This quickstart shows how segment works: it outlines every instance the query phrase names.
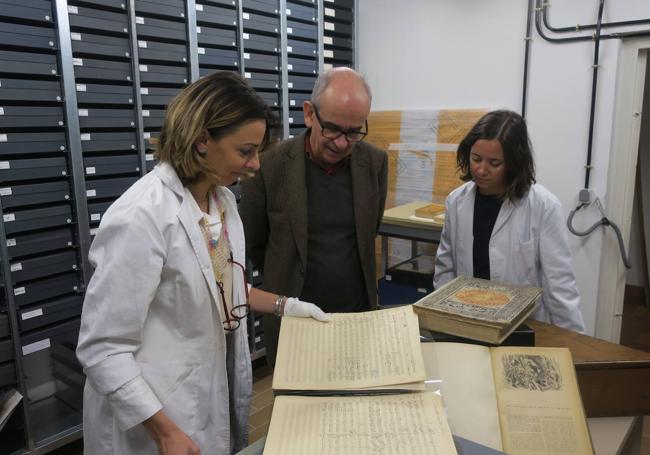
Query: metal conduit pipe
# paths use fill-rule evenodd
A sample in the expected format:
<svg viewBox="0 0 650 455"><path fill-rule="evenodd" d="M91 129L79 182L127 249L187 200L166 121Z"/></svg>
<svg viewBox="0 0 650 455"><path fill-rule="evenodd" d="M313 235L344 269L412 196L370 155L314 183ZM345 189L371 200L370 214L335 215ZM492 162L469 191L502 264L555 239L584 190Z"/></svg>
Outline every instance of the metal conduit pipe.
<svg viewBox="0 0 650 455"><path fill-rule="evenodd" d="M597 28L597 24L588 24L584 25L578 24L572 27L554 27L549 23L548 14L548 4L543 9L543 14L542 19L544 27L548 30L555 33L573 33ZM624 21L601 23L599 27L603 28L632 26L650 24L650 17L649 19L645 19Z"/></svg>
<svg viewBox="0 0 650 455"><path fill-rule="evenodd" d="M558 38L553 38L545 35L540 20L546 25L546 9L548 5L544 4L542 0L535 0L535 24L538 34L548 42L559 43L576 42L594 40L594 58L592 68L592 84L590 108L587 156L587 162L585 166L585 182L584 191L588 190L590 177L593 142L599 61L600 39L621 39L639 36L650 36L650 30L618 33L612 33L605 35L601 35L604 0L599 0L598 16L593 36L585 36ZM588 235L599 226L609 226L613 228L617 236L620 253L624 264L627 269L631 268L619 228L616 224L604 216L604 212L598 198L596 201L603 217L585 231L578 231L572 227L574 214L587 205L584 201L571 211L566 225L572 234L579 236L584 236ZM527 84L528 63L529 53L526 48L524 70L524 91ZM609 23L609 26L634 25L638 24ZM525 93L522 102L522 111L525 112L525 104L526 100ZM529 3L528 20L530 20L530 1Z"/></svg>

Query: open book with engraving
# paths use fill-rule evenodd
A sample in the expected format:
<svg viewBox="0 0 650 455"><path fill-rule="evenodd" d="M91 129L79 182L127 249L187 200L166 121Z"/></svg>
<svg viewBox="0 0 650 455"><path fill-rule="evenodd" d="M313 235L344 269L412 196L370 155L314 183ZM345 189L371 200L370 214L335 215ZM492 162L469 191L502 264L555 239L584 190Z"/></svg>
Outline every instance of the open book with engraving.
<svg viewBox="0 0 650 455"><path fill-rule="evenodd" d="M547 455L554 454L575 455L592 454L593 450L570 351L565 348L523 347L490 347L458 343L423 343L422 347L424 356L436 362L427 362L427 377L439 379L450 427L454 434L512 455Z"/></svg>
<svg viewBox="0 0 650 455"><path fill-rule="evenodd" d="M413 308L419 319L420 327L431 330L498 345L534 311L542 289L535 287L510 285L482 279L460 276L413 304Z"/></svg>
<svg viewBox="0 0 650 455"><path fill-rule="evenodd" d="M418 321L410 305L385 310L360 313L334 313L329 323L323 323L307 318L283 318L273 379L273 390L281 396L276 396L264 451L265 455L288 455L346 453L374 455L378 453L405 454L457 454L441 400L435 393L424 391L425 370L419 338Z"/></svg>

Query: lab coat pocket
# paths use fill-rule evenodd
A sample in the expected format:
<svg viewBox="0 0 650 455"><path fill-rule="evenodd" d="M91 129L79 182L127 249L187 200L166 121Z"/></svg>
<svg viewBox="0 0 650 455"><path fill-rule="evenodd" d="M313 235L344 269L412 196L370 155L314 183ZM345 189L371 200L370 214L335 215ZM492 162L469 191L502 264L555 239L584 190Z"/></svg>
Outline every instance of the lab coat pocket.
<svg viewBox="0 0 650 455"><path fill-rule="evenodd" d="M514 249L514 253L512 256L512 270L518 284L527 284L536 285L537 279L536 275L537 253L536 249L537 241L536 237L524 242L520 242Z"/></svg>
<svg viewBox="0 0 650 455"><path fill-rule="evenodd" d="M163 362L155 364L140 362L143 376L161 402L165 413L187 434L193 433L196 429L195 418L198 401L197 366L173 362Z"/></svg>

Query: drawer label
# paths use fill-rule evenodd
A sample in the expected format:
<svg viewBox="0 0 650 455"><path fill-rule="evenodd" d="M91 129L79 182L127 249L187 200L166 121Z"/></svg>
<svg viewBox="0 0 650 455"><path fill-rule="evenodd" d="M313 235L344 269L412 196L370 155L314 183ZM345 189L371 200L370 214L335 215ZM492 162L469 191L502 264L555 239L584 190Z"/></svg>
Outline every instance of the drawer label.
<svg viewBox="0 0 650 455"><path fill-rule="evenodd" d="M22 349L23 356L39 351L49 348L51 346L50 339L48 338L43 340L23 346Z"/></svg>
<svg viewBox="0 0 650 455"><path fill-rule="evenodd" d="M86 174L88 175L92 175L96 173L95 167L86 167Z"/></svg>
<svg viewBox="0 0 650 455"><path fill-rule="evenodd" d="M136 16L136 24L145 24L145 22L144 17L142 17Z"/></svg>
<svg viewBox="0 0 650 455"><path fill-rule="evenodd" d="M81 117L87 117L89 114L88 109L78 109L78 115Z"/></svg>
<svg viewBox="0 0 650 455"><path fill-rule="evenodd" d="M323 37L324 44L332 45L333 44L333 40L332 37L328 37L327 36Z"/></svg>
<svg viewBox="0 0 650 455"><path fill-rule="evenodd" d="M22 313L21 315L21 319L24 320L30 319L36 317L42 316L44 314L42 308Z"/></svg>
<svg viewBox="0 0 650 455"><path fill-rule="evenodd" d="M92 222L93 221L99 221L101 218L101 214L97 213L93 213L95 214L91 214L90 218Z"/></svg>
<svg viewBox="0 0 650 455"><path fill-rule="evenodd" d="M16 239L7 239L6 243L7 245L7 247L11 247L16 246L17 242L16 243Z"/></svg>
<svg viewBox="0 0 650 455"><path fill-rule="evenodd" d="M148 72L148 66L146 65L141 65L143 64L139 65L139 70L142 72Z"/></svg>
<svg viewBox="0 0 650 455"><path fill-rule="evenodd" d="M324 15L327 16L331 17L335 17L335 10L331 8L324 8Z"/></svg>
<svg viewBox="0 0 650 455"><path fill-rule="evenodd" d="M4 188L0 188L0 196L7 196L12 195L12 188L10 187L6 187Z"/></svg>
<svg viewBox="0 0 650 455"><path fill-rule="evenodd" d="M86 196L89 197L95 197L96 195L96 191L95 189L91 189L86 191Z"/></svg>
<svg viewBox="0 0 650 455"><path fill-rule="evenodd" d="M10 222L15 221L15 215L12 213L8 214L4 214L3 217L3 221L6 222Z"/></svg>
<svg viewBox="0 0 650 455"><path fill-rule="evenodd" d="M84 133L80 135L81 142L82 141L90 141L91 139L91 134L89 133Z"/></svg>
<svg viewBox="0 0 650 455"><path fill-rule="evenodd" d="M81 41L82 39L81 33L75 32L71 32L70 34L71 40L77 41Z"/></svg>
<svg viewBox="0 0 650 455"><path fill-rule="evenodd" d="M74 66L83 66L83 59L81 58L73 58L72 61Z"/></svg>
<svg viewBox="0 0 650 455"><path fill-rule="evenodd" d="M14 288L14 294L15 296L22 295L26 293L26 291L25 287L16 287L18 288Z"/></svg>
<svg viewBox="0 0 650 455"><path fill-rule="evenodd" d="M138 47L141 48L147 48L147 41L139 40L138 41Z"/></svg>
<svg viewBox="0 0 650 455"><path fill-rule="evenodd" d="M7 134L0 134L0 142L6 142L8 141L8 137Z"/></svg>
<svg viewBox="0 0 650 455"><path fill-rule="evenodd" d="M76 84L76 90L80 92L86 92L87 88L86 84Z"/></svg>
<svg viewBox="0 0 650 455"><path fill-rule="evenodd" d="M333 23L325 22L324 25L324 29L330 31L335 31L335 24Z"/></svg>
<svg viewBox="0 0 650 455"><path fill-rule="evenodd" d="M10 162L8 161L0 161L0 169L10 169Z"/></svg>
<svg viewBox="0 0 650 455"><path fill-rule="evenodd" d="M22 263L18 262L19 263L14 263L10 265L10 268L11 272L21 271L22 269Z"/></svg>
<svg viewBox="0 0 650 455"><path fill-rule="evenodd" d="M75 6L69 5L68 8L68 13L71 14L78 14L78 8Z"/></svg>

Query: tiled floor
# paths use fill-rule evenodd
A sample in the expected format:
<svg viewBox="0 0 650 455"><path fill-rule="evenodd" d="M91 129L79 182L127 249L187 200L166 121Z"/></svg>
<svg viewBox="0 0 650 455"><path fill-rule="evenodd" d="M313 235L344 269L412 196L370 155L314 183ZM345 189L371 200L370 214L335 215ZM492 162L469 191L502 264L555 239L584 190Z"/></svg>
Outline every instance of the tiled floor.
<svg viewBox="0 0 650 455"><path fill-rule="evenodd" d="M267 434L273 406L273 392L271 388L272 380L272 371L262 358L253 363L253 373L254 377L253 394L249 422L249 442L252 443Z"/></svg>

